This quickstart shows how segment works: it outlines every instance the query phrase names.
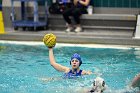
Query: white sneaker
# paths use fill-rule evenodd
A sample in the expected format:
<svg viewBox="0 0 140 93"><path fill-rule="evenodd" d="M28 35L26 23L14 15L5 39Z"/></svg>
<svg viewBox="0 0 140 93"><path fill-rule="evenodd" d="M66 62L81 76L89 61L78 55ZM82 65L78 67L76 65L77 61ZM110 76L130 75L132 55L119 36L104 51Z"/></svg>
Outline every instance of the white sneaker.
<svg viewBox="0 0 140 93"><path fill-rule="evenodd" d="M82 28L80 27L76 27L75 32L77 33L82 31Z"/></svg>
<svg viewBox="0 0 140 93"><path fill-rule="evenodd" d="M73 30L73 27L68 27L66 30L66 32L69 32Z"/></svg>

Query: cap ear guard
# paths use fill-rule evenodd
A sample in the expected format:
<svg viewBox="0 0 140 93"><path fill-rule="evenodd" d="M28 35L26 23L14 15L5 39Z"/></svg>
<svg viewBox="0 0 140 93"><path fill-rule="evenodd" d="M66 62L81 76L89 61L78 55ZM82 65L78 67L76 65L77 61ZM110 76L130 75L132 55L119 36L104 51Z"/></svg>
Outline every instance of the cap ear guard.
<svg viewBox="0 0 140 93"><path fill-rule="evenodd" d="M81 66L82 62L81 60L79 66Z"/></svg>

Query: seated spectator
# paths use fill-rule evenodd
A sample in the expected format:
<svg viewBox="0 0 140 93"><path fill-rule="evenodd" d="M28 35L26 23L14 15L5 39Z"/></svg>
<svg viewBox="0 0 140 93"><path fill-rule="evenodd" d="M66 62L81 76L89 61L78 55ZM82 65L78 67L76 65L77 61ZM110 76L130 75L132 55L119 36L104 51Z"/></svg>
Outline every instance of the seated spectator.
<svg viewBox="0 0 140 93"><path fill-rule="evenodd" d="M73 30L73 26L70 18L71 15L73 17L75 22L76 22L76 27L74 31L77 32L81 32L82 30L82 28L80 24L80 16L83 14L87 13L87 6L89 5L90 1L91 0L73 0L73 4L71 8L65 9L63 12L63 17L67 24L67 27L66 32L69 32Z"/></svg>

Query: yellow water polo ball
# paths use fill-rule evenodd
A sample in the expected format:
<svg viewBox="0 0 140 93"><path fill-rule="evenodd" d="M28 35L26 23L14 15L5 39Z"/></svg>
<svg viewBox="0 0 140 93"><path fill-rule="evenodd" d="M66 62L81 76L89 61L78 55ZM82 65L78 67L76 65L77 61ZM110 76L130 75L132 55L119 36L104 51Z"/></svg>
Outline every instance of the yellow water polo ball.
<svg viewBox="0 0 140 93"><path fill-rule="evenodd" d="M43 39L44 44L48 47L50 48L55 46L56 42L56 36L54 34L50 33L51 34L46 34Z"/></svg>

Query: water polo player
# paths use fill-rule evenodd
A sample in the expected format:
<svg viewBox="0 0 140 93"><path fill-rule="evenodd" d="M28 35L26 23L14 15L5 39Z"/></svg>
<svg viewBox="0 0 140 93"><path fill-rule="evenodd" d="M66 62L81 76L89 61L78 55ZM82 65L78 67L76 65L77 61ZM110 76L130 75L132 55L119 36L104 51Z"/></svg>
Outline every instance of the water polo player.
<svg viewBox="0 0 140 93"><path fill-rule="evenodd" d="M76 53L72 55L70 62L70 65L73 67L71 69L67 67L61 65L57 63L56 63L53 52L53 47L55 46L56 42L56 36L55 35L51 33L52 34L46 34L43 39L44 44L48 47L49 51L49 57L51 66L52 66L57 70L65 73L65 75L63 76L68 77L73 77L78 76L91 74L93 72L89 71L81 70L80 67L82 63L82 60L79 54Z"/></svg>
<svg viewBox="0 0 140 93"><path fill-rule="evenodd" d="M70 65L73 67L71 69L67 67L61 65L57 63L56 63L53 52L53 48L49 48L49 55L50 63L55 69L59 71L64 72L66 77L71 77L75 76L88 75L92 73L93 72L89 71L81 70L80 67L82 63L82 60L79 54L76 53L72 55L70 62Z"/></svg>

